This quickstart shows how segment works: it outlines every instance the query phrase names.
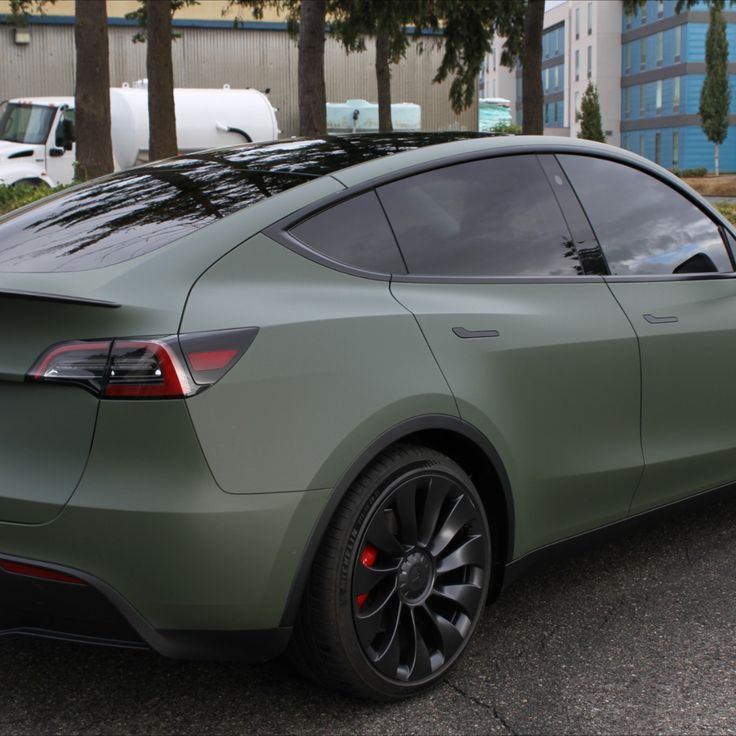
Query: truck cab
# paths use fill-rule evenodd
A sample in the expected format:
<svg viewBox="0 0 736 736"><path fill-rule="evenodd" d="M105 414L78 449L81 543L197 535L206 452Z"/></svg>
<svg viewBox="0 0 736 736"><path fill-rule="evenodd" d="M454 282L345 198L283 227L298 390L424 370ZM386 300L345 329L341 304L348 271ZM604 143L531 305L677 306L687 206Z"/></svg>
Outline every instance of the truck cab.
<svg viewBox="0 0 736 736"><path fill-rule="evenodd" d="M74 97L59 98L34 98L9 100L0 105L0 184L8 185L23 184L55 186L72 182L74 174L75 146L75 124Z"/></svg>

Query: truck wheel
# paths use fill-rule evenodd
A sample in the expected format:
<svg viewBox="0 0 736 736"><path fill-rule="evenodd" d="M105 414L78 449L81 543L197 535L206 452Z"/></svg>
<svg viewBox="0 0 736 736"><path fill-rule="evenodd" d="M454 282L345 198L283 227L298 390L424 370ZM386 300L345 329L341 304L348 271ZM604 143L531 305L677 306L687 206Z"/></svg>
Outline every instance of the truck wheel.
<svg viewBox="0 0 736 736"><path fill-rule="evenodd" d="M298 667L316 681L370 700L392 700L407 697L438 683L454 665L466 647L484 607L491 571L491 538L483 504L471 480L462 469L447 456L425 447L405 445L393 448L372 462L355 482L336 512L319 550L305 594L292 645Z"/></svg>

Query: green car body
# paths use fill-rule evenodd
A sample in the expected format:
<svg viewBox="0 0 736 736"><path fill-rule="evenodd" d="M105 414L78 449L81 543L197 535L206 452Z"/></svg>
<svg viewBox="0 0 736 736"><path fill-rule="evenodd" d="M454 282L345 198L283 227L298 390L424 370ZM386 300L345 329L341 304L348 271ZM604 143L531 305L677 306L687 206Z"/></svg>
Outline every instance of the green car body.
<svg viewBox="0 0 736 736"><path fill-rule="evenodd" d="M136 636L166 656L264 659L286 648L316 554L342 499L364 468L389 447L408 442L442 452L463 467L478 488L493 534L493 596L526 564L549 546L736 480L736 425L728 387L736 350L734 273L673 278L531 277L424 278L420 276L364 274L297 248L282 231L292 222L355 193L431 167L513 154L592 156L630 166L693 202L730 239L729 224L668 172L620 149L564 139L518 137L461 140L380 157L307 180L138 257L88 270L42 272L0 268L0 403L6 420L0 427L0 559L72 575L109 602ZM107 400L77 386L28 381L29 370L50 347L71 340L195 334L257 327L255 340L224 376L205 389L183 399ZM8 613L6 626L0 602L0 628L13 632L95 639L95 631ZM23 576L6 567L0 578L13 587ZM6 228L14 216L0 222L0 253Z"/></svg>

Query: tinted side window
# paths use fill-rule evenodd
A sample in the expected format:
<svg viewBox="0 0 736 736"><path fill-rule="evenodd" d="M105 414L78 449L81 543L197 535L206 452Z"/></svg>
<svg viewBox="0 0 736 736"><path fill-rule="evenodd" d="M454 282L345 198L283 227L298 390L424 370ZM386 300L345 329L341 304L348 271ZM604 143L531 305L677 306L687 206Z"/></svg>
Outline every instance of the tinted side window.
<svg viewBox="0 0 736 736"><path fill-rule="evenodd" d="M566 276L582 274L583 270L566 225L546 177L535 155L518 155L477 161L451 166L420 174L381 187L378 192L400 245L410 273L426 275L492 276Z"/></svg>
<svg viewBox="0 0 736 736"><path fill-rule="evenodd" d="M594 229L607 260L611 273L618 275L646 275L732 271L730 260L716 224L686 198L667 185L651 176L623 164L590 157L560 154L559 160L577 193Z"/></svg>
<svg viewBox="0 0 736 736"><path fill-rule="evenodd" d="M375 192L369 192L340 203L315 215L291 229L291 234L315 251L332 259L351 266L380 273L407 273L402 258Z"/></svg>

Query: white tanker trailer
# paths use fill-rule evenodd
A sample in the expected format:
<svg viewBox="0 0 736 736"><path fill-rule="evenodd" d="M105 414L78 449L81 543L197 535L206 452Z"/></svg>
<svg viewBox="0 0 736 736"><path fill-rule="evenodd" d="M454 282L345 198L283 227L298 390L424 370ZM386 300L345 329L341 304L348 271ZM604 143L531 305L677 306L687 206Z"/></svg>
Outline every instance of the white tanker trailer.
<svg viewBox="0 0 736 736"><path fill-rule="evenodd" d="M71 183L73 179L76 144L74 131L75 113L73 97L36 97L12 99L0 105L0 185L11 185L21 183L55 185ZM249 142L275 140L279 133L274 109L265 93L252 89L232 89L227 85L221 89L174 89L178 151L182 153ZM111 131L115 171L148 161L148 141L149 137L147 91L144 83L110 89L111 109Z"/></svg>

